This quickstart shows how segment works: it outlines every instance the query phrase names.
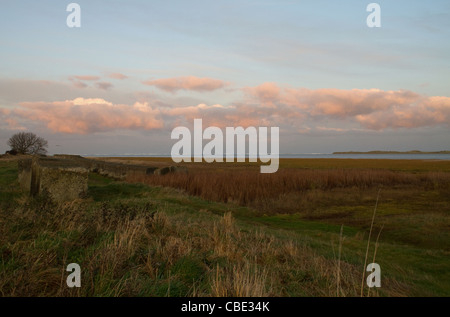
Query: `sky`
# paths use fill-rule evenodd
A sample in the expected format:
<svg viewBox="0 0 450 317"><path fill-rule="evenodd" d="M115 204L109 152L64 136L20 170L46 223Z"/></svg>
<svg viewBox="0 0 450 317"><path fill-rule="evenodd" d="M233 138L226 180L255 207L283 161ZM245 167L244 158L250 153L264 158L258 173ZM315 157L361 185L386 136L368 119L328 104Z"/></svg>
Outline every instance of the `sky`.
<svg viewBox="0 0 450 317"><path fill-rule="evenodd" d="M70 1L52 0L30 1L10 1L0 0L0 154L10 149L6 144L10 136L21 131L32 132L49 140L49 154L60 153L90 155L169 154L175 141L169 137L176 126L192 128L195 117L203 119L203 126L232 127L280 127L280 154L331 153L336 151L405 150L439 151L450 148L450 1L377 1L381 9L381 27L368 28L366 7L371 1L353 0L331 1L270 0L160 1L119 1L79 0L81 27L68 28L66 8Z"/></svg>

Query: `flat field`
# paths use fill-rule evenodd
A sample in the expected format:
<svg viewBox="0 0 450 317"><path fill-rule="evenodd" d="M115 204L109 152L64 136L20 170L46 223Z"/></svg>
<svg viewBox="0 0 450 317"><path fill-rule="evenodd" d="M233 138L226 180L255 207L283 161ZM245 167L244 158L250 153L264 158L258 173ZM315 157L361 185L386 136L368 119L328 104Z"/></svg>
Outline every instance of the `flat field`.
<svg viewBox="0 0 450 317"><path fill-rule="evenodd" d="M338 159L281 159L279 172L272 174L259 174L259 163L182 163L190 169L188 174L151 175L118 182L95 174L90 174L88 197L69 203L57 204L45 196L31 198L19 190L17 179L17 161L0 161L0 295L5 296L423 296L450 296L450 161L428 160ZM83 288L69 289L65 284L67 263L81 264ZM370 289L366 286L364 264L377 262L381 268L381 287ZM155 166L174 165L170 158L101 158L108 160Z"/></svg>

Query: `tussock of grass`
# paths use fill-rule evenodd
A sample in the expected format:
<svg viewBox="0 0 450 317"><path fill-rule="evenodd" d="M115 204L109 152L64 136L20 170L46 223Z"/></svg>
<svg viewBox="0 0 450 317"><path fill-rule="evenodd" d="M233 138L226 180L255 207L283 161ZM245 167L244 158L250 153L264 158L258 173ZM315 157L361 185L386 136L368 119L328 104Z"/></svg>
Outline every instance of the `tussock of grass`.
<svg viewBox="0 0 450 317"><path fill-rule="evenodd" d="M263 207L272 201L293 193L299 196L307 192L314 193L322 191L329 191L335 189L364 189L385 186L393 187L400 186L418 187L426 189L448 187L450 183L450 174L444 173L424 173L420 174L406 173L400 173L387 170L350 170L346 169L326 170L314 170L282 169L278 172L273 174L262 174L256 169L247 170L231 169L226 173L217 173L200 169L192 169L189 174L173 174L161 176L153 175L135 175L128 177L127 181L133 183L144 183L150 185L156 185L167 186L181 189L192 195L198 196L204 199L220 202L235 202L241 205Z"/></svg>
<svg viewBox="0 0 450 317"><path fill-rule="evenodd" d="M139 199L124 204L119 202L95 202L83 200L65 204L54 204L48 196L35 199L23 199L12 209L2 210L1 243L0 292L1 296L267 296L332 295L332 289L326 286L334 282L333 272L334 262L316 254L310 247L286 238L281 239L261 230L242 230L230 212L220 216L209 213L188 210L175 212L168 203L155 201L145 203ZM70 289L65 285L66 265L73 262L80 264L82 271L82 288ZM352 281L358 277L356 266L348 265L342 280L342 291L348 295L355 295Z"/></svg>
<svg viewBox="0 0 450 317"><path fill-rule="evenodd" d="M374 201L371 185L359 192L353 188L329 187L303 189L302 194L316 196L314 203L320 203L320 198L337 195L310 213L270 214L234 204L214 202L191 196L180 190L112 181L101 177L93 177L90 181L88 198L58 205L45 195L34 198L27 197L19 191L14 178L1 178L1 192L9 195L0 199L0 296L346 296L360 296L361 273ZM373 231L378 234L380 226L385 226L376 244L376 258L382 266L382 289L370 291L370 296L396 296L448 294L449 290L444 281L448 270L447 254L443 250L396 245L397 237L389 234L395 227L382 217L391 215L383 207L395 205L395 201L383 206L383 195L395 197L395 191L390 192L386 183L378 206ZM337 201L353 202L347 196L351 190L360 197L354 214L327 218L327 208ZM73 262L81 265L82 287L71 289L66 286L66 266ZM345 172L339 170L336 174L327 172L309 175L322 181ZM435 193L445 189L445 175L429 190ZM16 172L13 165L0 165L0 175ZM378 177L378 172L354 180L368 182ZM416 184L420 187L429 182L420 174ZM361 203L367 215L362 218L357 216ZM315 212L324 214L313 222L309 219ZM408 186L400 176L398 187ZM415 180L414 175L405 175L407 180ZM401 219L406 213L398 213L395 219ZM284 184L282 175L277 184ZM373 245L368 254L375 254ZM388 239L382 240L386 232Z"/></svg>

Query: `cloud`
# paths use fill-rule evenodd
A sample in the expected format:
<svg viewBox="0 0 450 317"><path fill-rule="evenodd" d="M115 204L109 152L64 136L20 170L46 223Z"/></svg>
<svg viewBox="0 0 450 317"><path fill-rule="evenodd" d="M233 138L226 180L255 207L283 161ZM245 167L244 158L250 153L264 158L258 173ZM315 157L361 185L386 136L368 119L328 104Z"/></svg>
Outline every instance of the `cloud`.
<svg viewBox="0 0 450 317"><path fill-rule="evenodd" d="M24 101L47 100L64 98L72 92L77 90L67 83L61 82L41 80L17 79L12 79L0 78L0 104L5 105L13 105Z"/></svg>
<svg viewBox="0 0 450 317"><path fill-rule="evenodd" d="M243 88L244 92L260 100L265 105L267 105L274 106L275 102L280 99L280 94L281 90L276 84L276 83L271 82L267 82L255 87L249 87Z"/></svg>
<svg viewBox="0 0 450 317"><path fill-rule="evenodd" d="M205 91L213 91L222 88L226 86L225 82L221 80L209 78L201 78L193 76L187 76L185 77L181 77L161 79L151 80L142 82L146 85L155 86L160 89L173 93L179 90L188 90L204 92Z"/></svg>
<svg viewBox="0 0 450 317"><path fill-rule="evenodd" d="M124 93L119 89L104 89L108 87L96 87L97 82L91 82L87 86L88 82L77 84L78 80L70 81L35 80L25 79L14 79L0 78L0 107L14 107L23 102L45 101L49 102L61 100L73 99L82 96L85 98L104 98L119 103L131 104L137 101L153 100L159 98L156 93L152 93L146 92L145 98L139 95L136 92ZM115 85L110 87L117 87Z"/></svg>
<svg viewBox="0 0 450 317"><path fill-rule="evenodd" d="M89 86L81 81L76 80L72 80L72 83L74 87L79 88L85 88Z"/></svg>
<svg viewBox="0 0 450 317"><path fill-rule="evenodd" d="M73 78L84 81L95 81L100 79L100 77L99 76L83 75L81 76L73 76Z"/></svg>
<svg viewBox="0 0 450 317"><path fill-rule="evenodd" d="M107 90L114 86L111 83L107 82L97 82L96 84L95 82L95 86L100 89Z"/></svg>
<svg viewBox="0 0 450 317"><path fill-rule="evenodd" d="M9 130L25 130L26 128L19 123L16 118L11 117L11 111L10 109L0 108L0 119L1 127L4 128L6 127Z"/></svg>
<svg viewBox="0 0 450 317"><path fill-rule="evenodd" d="M82 89L85 88L89 87L89 85L82 81L87 79L82 79L87 76L73 76L68 78L72 83L72 85L76 88ZM89 77L91 77L90 75ZM89 78L88 80L90 80Z"/></svg>
<svg viewBox="0 0 450 317"><path fill-rule="evenodd" d="M100 76L84 75L80 75L82 76L75 75L77 76L72 76L68 78L72 83L73 86L77 88L86 88L89 86L83 81L96 81L100 80ZM105 82L99 82L95 83L95 86L100 89L106 90L113 86L112 85L112 84Z"/></svg>
<svg viewBox="0 0 450 317"><path fill-rule="evenodd" d="M31 123L45 124L51 131L83 134L104 131L112 131L117 129L148 130L164 128L169 129L180 125L189 126L195 118L202 118L205 126L216 126L222 128L229 126L277 126L283 131L323 135L325 133L358 133L362 131L379 131L389 129L412 129L424 127L450 127L450 97L422 95L409 90L387 91L376 89L337 89L331 88L315 89L284 87L274 83L264 83L258 86L242 88L243 98L238 96L235 101L225 105L217 103L208 104L192 98L171 98L161 99L156 95L144 95L136 99L122 99L120 103L107 101L108 97L117 100L111 93L101 93L112 86L109 82L97 82L96 98L75 98L62 101L36 101L20 102L17 106L0 107L0 116L7 125L21 127ZM37 87L45 88L48 83L40 82Z"/></svg>
<svg viewBox="0 0 450 317"><path fill-rule="evenodd" d="M12 111L12 114L18 117L26 119L45 123L49 129L55 132L83 134L121 129L140 130L146 130L159 129L163 127L163 122L159 117L160 114L158 110L154 109L146 103L135 103L134 105L114 104L103 99L99 98L76 98L72 100L49 102L25 102L20 104L21 107Z"/></svg>
<svg viewBox="0 0 450 317"><path fill-rule="evenodd" d="M450 98L437 96L433 97L424 96L408 90L386 91L375 89L353 89L349 90L335 89L321 89L313 90L302 88L281 88L274 83L265 83L255 87L247 87L243 89L247 96L246 103L271 107L275 109L269 113L273 116L281 116L284 122L291 116L298 116L308 120L338 120L350 123L357 123L364 128L375 130L405 128L414 128L427 126L450 125Z"/></svg>
<svg viewBox="0 0 450 317"><path fill-rule="evenodd" d="M388 128L413 128L429 126L443 125L450 126L450 97L444 97L436 96L423 98L418 102L414 104L409 104L401 106L396 105L383 112L376 112L357 116L356 120L369 129L380 130Z"/></svg>
<svg viewBox="0 0 450 317"><path fill-rule="evenodd" d="M229 114L235 112L235 108L232 106L224 106L219 104L209 105L202 103L191 106L178 106L164 107L160 108L161 114L162 114L167 125L172 127L184 125L183 126L192 124L194 119L198 118L202 118L205 123L210 126L225 127L226 125L226 121L225 117Z"/></svg>
<svg viewBox="0 0 450 317"><path fill-rule="evenodd" d="M87 106L95 104L99 104L109 106L113 106L113 103L107 101L101 98L84 98L80 97L72 100L72 103L77 106Z"/></svg>
<svg viewBox="0 0 450 317"><path fill-rule="evenodd" d="M120 73L111 73L107 76L110 78L116 79L123 80L128 78L129 77L125 75Z"/></svg>

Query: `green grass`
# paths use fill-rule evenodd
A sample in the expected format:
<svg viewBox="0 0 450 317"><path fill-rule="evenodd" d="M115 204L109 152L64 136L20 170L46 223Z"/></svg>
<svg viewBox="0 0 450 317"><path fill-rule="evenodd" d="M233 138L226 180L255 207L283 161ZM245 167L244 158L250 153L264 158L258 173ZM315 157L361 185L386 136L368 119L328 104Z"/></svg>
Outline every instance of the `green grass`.
<svg viewBox="0 0 450 317"><path fill-rule="evenodd" d="M17 167L15 162L11 163L12 162L4 162L0 161L0 207L6 208L16 198L21 194L17 190L18 183L17 180Z"/></svg>
<svg viewBox="0 0 450 317"><path fill-rule="evenodd" d="M56 204L47 197L30 198L19 190L17 179L17 167L15 162L0 162L0 296L215 296L223 294L234 296L242 295L297 296L335 296L335 273L340 227L344 224L342 246L342 295L358 297L367 238L376 197L376 189L342 189L329 191L313 190L312 207L305 212L264 214L261 210L232 203L219 203L188 195L177 189L157 187L115 181L95 174L89 176L88 198L71 203ZM424 188L399 187L382 187L369 256L369 264L372 259L375 238L383 225L376 260L382 267L382 287L370 294L384 296L450 296L449 200L448 187ZM81 263L83 288L70 290L64 285L65 267L70 262ZM233 218L226 218L229 211ZM411 163L410 168L418 168Z"/></svg>
<svg viewBox="0 0 450 317"><path fill-rule="evenodd" d="M401 229L400 223L395 235L387 234L385 227L382 232L383 242L381 242L377 252L377 261L383 269L383 275L405 282L409 281L415 283L417 288L412 290L410 295L419 296L448 296L450 289L448 281L450 277L449 266L450 252L439 248L441 240L437 238L415 231L411 233ZM306 241L308 245L320 254L330 258L336 257L338 245L340 226L321 222L304 220L297 215L264 216L253 221L267 225L275 231L285 229L297 235L300 240ZM364 256L364 248L367 242L367 232L353 226L344 226L343 234L344 238L342 255L346 262L361 266L361 260ZM415 236L422 236L423 240L409 241L405 243L399 243L394 241L402 241L404 235ZM422 246L430 244L434 247L430 249ZM448 235L444 234L446 239L448 247ZM405 271L409 271L409 275L405 275ZM369 255L374 252L372 247ZM374 232L378 233L379 228Z"/></svg>

